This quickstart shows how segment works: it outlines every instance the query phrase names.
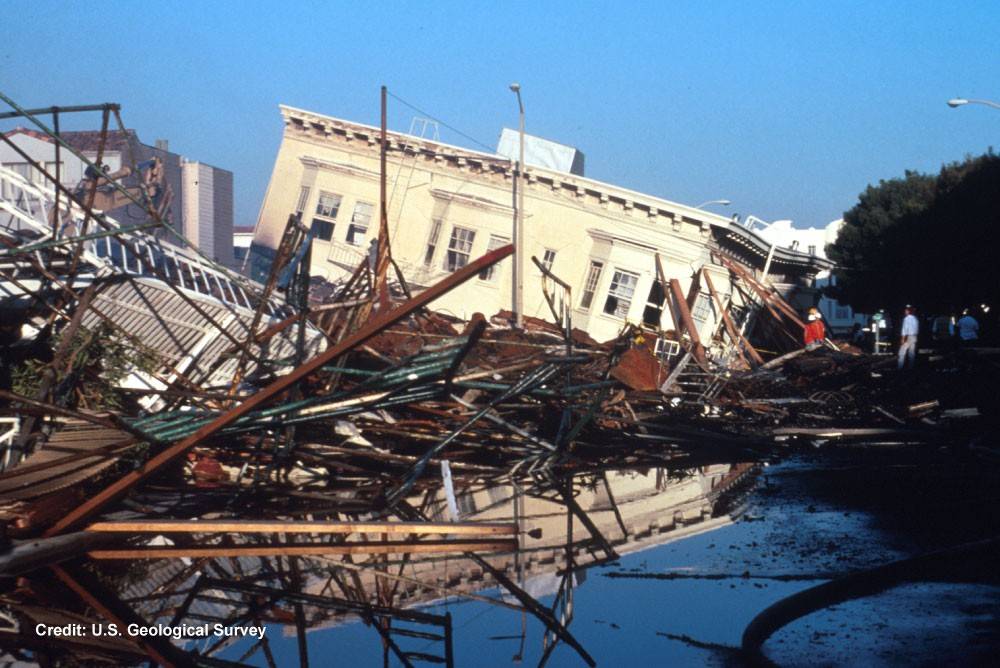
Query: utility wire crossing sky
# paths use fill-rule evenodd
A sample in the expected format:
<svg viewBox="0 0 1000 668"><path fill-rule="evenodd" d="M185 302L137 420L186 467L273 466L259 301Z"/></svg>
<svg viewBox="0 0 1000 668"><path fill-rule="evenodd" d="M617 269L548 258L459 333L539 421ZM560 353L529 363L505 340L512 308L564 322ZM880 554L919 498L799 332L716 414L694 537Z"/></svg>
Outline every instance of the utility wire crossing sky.
<svg viewBox="0 0 1000 668"><path fill-rule="evenodd" d="M236 225L255 224L282 133L279 103L368 124L378 124L380 85L391 91L389 128L406 132L416 116L440 118L440 140L479 150L493 150L502 127L517 127L517 101L507 86L520 82L528 132L583 150L589 177L690 205L725 198L731 206L710 205L717 213L793 219L798 226L824 225L850 208L867 185L909 170L935 171L944 163L988 150L1000 130L1000 112L981 105L948 108L949 98L1000 99L996 39L1000 31L1000 2L882 2L458 3L238 2L137 4L113 1L92 5L45 0L7 0L4 14L9 20L0 51L0 89L26 107L120 101L124 120L147 143L166 137L173 151L235 172Z"/></svg>

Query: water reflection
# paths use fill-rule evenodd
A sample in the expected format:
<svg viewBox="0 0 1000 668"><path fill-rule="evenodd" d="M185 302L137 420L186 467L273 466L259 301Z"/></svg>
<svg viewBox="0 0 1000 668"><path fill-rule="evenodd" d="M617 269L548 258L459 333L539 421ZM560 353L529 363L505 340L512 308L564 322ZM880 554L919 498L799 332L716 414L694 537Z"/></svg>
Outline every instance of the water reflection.
<svg viewBox="0 0 1000 668"><path fill-rule="evenodd" d="M661 468L591 471L563 479L539 478L501 484L459 486L451 505L443 488L400 504L408 518L518 524L520 550L482 551L458 547L447 553L342 554L323 556L214 556L71 563L5 582L0 643L10 662L132 665L153 659L168 665L279 665L293 637L297 652L320 665L328 663L313 644L358 620L379 636L385 663L411 665L427 661L452 665L454 633L450 615L428 611L443 600L471 599L497 607L521 622L521 635L492 637L520 640L515 660L524 653L526 618L533 617L544 625L542 665L560 642L572 648L584 663L592 663L584 640L572 635L574 589L586 581L587 568L671 541L727 525L740 511L741 501L755 470L753 464L719 464L678 471ZM146 538L145 546L212 545L219 548L288 548L290 534L221 539L192 535ZM391 540L384 534L355 534L351 537L319 536L331 546L370 545ZM38 626L82 629L80 633L39 638ZM143 636L127 633L130 625L147 630ZM539 599L555 598L544 606Z"/></svg>

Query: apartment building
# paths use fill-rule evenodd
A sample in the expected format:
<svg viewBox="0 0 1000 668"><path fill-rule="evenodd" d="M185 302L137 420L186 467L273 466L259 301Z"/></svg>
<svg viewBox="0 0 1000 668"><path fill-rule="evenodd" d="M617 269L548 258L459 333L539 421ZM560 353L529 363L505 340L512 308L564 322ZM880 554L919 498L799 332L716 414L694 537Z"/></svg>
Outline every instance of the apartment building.
<svg viewBox="0 0 1000 668"><path fill-rule="evenodd" d="M96 162L100 151L102 164L109 173L156 158L161 160L170 197L167 219L175 230L208 257L227 266L232 264L233 188L233 172L190 160L170 151L167 140L158 139L153 146L142 143L135 130L108 130L102 143L101 131L66 131L59 133L63 140L91 162ZM52 175L56 174L56 144L48 135L18 126L5 134L22 151ZM3 143L0 147L0 163L40 186L47 186L45 177L13 148ZM58 170L60 184L72 190L83 179L87 165L70 151L63 149L59 151ZM145 218L132 204L106 212L125 225L131 219Z"/></svg>
<svg viewBox="0 0 1000 668"><path fill-rule="evenodd" d="M821 258L788 248L775 249L751 229L716 214L555 169L533 166L529 160L524 179L524 311L527 316L553 320L542 290L543 274L529 258L534 258L571 286L572 323L600 341L610 339L628 322L676 329L664 304L666 291L658 279L657 255L666 281L676 279L688 290L694 274L704 266L727 301L743 299L730 285L729 272L718 263L717 254L729 255L758 273L768 264L768 278L801 307L811 306L816 294L811 284L816 272L831 265ZM265 274L290 214L299 214L314 233L311 272L335 282L344 277L365 258L369 241L376 234L380 176L380 134L377 128L282 105L284 132L251 249L251 274ZM510 243L512 237L514 165L504 156L470 150L405 134L389 133L387 157L388 222L393 255L407 279L417 287L430 285L490 250ZM478 311L488 316L511 307L511 261L510 257L435 302L432 308L466 318ZM719 315L708 292L693 295L692 317L708 332L718 325Z"/></svg>

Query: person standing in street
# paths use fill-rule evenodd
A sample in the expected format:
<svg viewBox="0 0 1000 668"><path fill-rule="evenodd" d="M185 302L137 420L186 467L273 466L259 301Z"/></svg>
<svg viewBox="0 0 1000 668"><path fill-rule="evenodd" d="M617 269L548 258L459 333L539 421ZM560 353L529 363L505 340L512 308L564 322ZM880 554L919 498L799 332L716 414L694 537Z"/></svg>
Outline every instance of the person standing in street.
<svg viewBox="0 0 1000 668"><path fill-rule="evenodd" d="M970 313L968 309L964 309L962 317L956 322L956 327L959 345L964 348L974 344L978 341L979 329L979 323Z"/></svg>
<svg viewBox="0 0 1000 668"><path fill-rule="evenodd" d="M807 316L808 323L804 329L804 343L807 349L811 350L820 347L823 343L825 339L825 327L818 309L814 307L809 309Z"/></svg>
<svg viewBox="0 0 1000 668"><path fill-rule="evenodd" d="M905 366L911 368L915 365L915 360L919 327L919 322L914 313L914 308L908 304L904 311L904 316L900 333L900 344L898 354L898 369L902 370Z"/></svg>

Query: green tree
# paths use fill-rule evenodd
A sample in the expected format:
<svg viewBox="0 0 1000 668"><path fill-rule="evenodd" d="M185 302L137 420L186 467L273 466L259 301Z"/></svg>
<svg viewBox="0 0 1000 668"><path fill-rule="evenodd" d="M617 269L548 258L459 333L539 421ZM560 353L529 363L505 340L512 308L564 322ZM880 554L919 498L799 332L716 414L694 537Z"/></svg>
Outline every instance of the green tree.
<svg viewBox="0 0 1000 668"><path fill-rule="evenodd" d="M996 304L1000 301L1000 283L995 276L1000 226L1000 159L991 150L984 155L945 165L936 177L909 171L903 177L881 182L876 186L869 186L859 197L858 203L844 215L845 224L836 242L827 248L828 255L838 263L836 287L830 293L860 310L869 312L881 307L897 310L905 303L913 303L925 312L944 312L981 303Z"/></svg>
<svg viewBox="0 0 1000 668"><path fill-rule="evenodd" d="M835 243L827 247L827 255L838 264L835 296L862 312L870 312L889 305L894 288L894 270L890 263L895 252L895 247L889 243L893 232L906 218L926 209L933 199L935 181L934 177L908 170L902 178L880 181L877 186L869 185L859 197L858 203L844 214L844 224Z"/></svg>

